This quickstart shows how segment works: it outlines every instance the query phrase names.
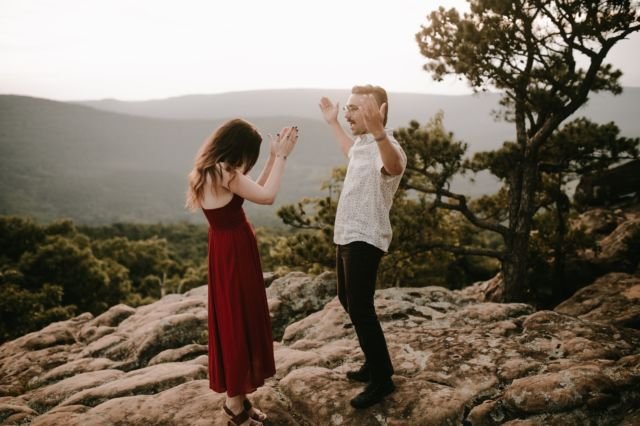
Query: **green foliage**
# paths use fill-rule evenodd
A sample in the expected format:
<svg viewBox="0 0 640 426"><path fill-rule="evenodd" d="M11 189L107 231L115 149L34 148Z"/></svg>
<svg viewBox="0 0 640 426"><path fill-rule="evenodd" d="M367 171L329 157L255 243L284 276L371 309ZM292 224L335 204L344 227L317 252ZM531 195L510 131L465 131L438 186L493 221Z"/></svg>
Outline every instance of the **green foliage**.
<svg viewBox="0 0 640 426"><path fill-rule="evenodd" d="M132 283L132 289L143 297L152 297L159 298L161 293L162 281L161 277L175 275L181 272L176 262L170 259L167 240L155 237L143 240L131 241L125 237L116 237L97 241L92 244L92 250L96 257L103 259L108 258L113 260L128 269L129 277Z"/></svg>
<svg viewBox="0 0 640 426"><path fill-rule="evenodd" d="M62 305L63 288L57 285L45 284L36 291L30 291L10 281L12 273L8 271L0 274L0 343L5 341L43 327L51 322L63 320L70 318L76 313L76 305Z"/></svg>
<svg viewBox="0 0 640 426"><path fill-rule="evenodd" d="M566 232L562 237L561 244L558 246L558 216L555 210L544 210L535 216L535 229L532 233L531 248L531 259L535 259L530 268L530 273L536 283L543 283L554 284L557 279L554 275L554 259L560 253L556 251L560 248L564 257L577 255L577 253L586 249L598 250L595 235L587 229L581 228L567 228ZM576 219L576 212L571 212L564 220L566 221ZM563 276L560 284L571 277Z"/></svg>
<svg viewBox="0 0 640 426"><path fill-rule="evenodd" d="M538 212L534 219L533 229L537 230L532 246L530 259L536 259L535 266L529 266L532 282L540 283L538 288L550 284L552 289L543 291L551 303L571 294L579 284L574 279L571 266L566 264L577 257L577 253L588 248L596 250L595 239L583 230L568 227L569 220L577 215L579 205L570 197L570 187L584 175L593 173L597 174L602 172L624 160L638 158L640 147L640 138L626 138L619 135L620 131L614 123L600 124L593 123L585 118L578 118L565 125L551 136L549 144L542 146L540 153L540 164L539 183L536 195ZM541 277L540 271L544 271Z"/></svg>
<svg viewBox="0 0 640 426"><path fill-rule="evenodd" d="M491 220L497 223L504 223L508 218L508 196L507 187L503 186L495 194L489 195L484 195L470 201L469 205L471 210L479 213L484 219Z"/></svg>
<svg viewBox="0 0 640 426"><path fill-rule="evenodd" d="M17 262L22 254L44 240L45 236L43 229L36 224L32 219L19 217L5 217L0 222L0 260L3 264L11 262Z"/></svg>
<svg viewBox="0 0 640 426"><path fill-rule="evenodd" d="M63 304L62 297L64 291L61 286L45 283L39 289L31 290L24 287L25 277L18 269L3 263L0 267L0 316L2 320L0 324L0 343L12 338L42 327L53 321L61 321L72 317L77 311L76 306ZM26 226L34 225L31 223Z"/></svg>
<svg viewBox="0 0 640 426"><path fill-rule="evenodd" d="M434 258L420 262L442 266L442 271L432 266L431 272L436 272L440 278L432 277L431 281L453 288L459 288L473 281L489 278L497 270L498 262L482 256L498 256L503 247L500 240L489 233L475 231L462 219L471 217L474 221L491 219L500 221L504 214L504 204L505 192L501 190L494 196L485 196L469 203L471 207L484 210L482 218L473 216L466 204L468 200L449 191L449 185L453 175L466 173L470 168L463 158L468 145L455 139L454 134L444 128L444 114L440 111L422 127L417 121L411 121L408 128L399 128L394 134L407 154L407 167L401 186L411 194L420 194L418 203L413 202L413 198L408 199L403 208L398 210L399 214L395 219L400 230L406 228L407 238L400 238L401 241L409 241L409 246L402 249L418 259L429 255ZM417 223L401 224L411 217L418 218ZM450 212L445 215L434 207L439 207ZM404 278L411 283L411 277Z"/></svg>
<svg viewBox="0 0 640 426"><path fill-rule="evenodd" d="M410 122L408 128L399 128L394 134L397 140L402 143L408 160L403 183L404 187L427 193L434 193L446 186L454 175L464 171L462 167L463 163L462 158L467 149L467 144L455 140L452 132L446 131L443 123L444 113L440 111L422 127L416 120Z"/></svg>
<svg viewBox="0 0 640 426"><path fill-rule="evenodd" d="M197 287L199 287L207 283L208 273L208 268L206 262L201 262L200 266L196 267L187 267L183 275L180 277L173 276L175 277L164 284L167 292L176 293L183 293Z"/></svg>
<svg viewBox="0 0 640 426"><path fill-rule="evenodd" d="M169 254L170 259L180 264L199 265L207 253L207 226L181 222L173 224L150 224L116 223L110 225L93 227L83 226L79 227L80 231L94 240L104 240L116 236L123 237L131 241L147 240L157 238L165 239L170 247Z"/></svg>
<svg viewBox="0 0 640 426"><path fill-rule="evenodd" d="M409 199L404 191L398 190L390 214L391 225L394 233L388 254L382 259L379 269L380 283L385 286L406 286L404 287L431 285L441 285L451 287L457 287L459 283L455 282L447 282L447 272L450 264L455 261L455 257L450 253L442 252L431 252L421 249L420 244L435 239L447 239L455 235L454 231L442 213L434 211L425 213L427 209L424 197Z"/></svg>
<svg viewBox="0 0 640 426"><path fill-rule="evenodd" d="M379 286L409 286L442 285L457 288L479 279L487 278L496 272L496 264L440 251L425 250L424 246L435 242L448 244L467 237L460 232L459 223L453 215L435 211L427 211L427 201L425 197L398 189L390 215L390 219L394 235L387 255L383 256L379 269ZM293 205L284 206L277 212L283 222L298 231L280 235L264 234L259 237L263 264L276 266L275 270L282 272L293 270L314 273L335 269L335 245L333 241L333 227L337 203L346 170L343 166L333 170L331 178L323 184L323 188L330 193L326 198L306 198ZM433 138L444 152L460 149L459 145L450 143L449 136L443 133L441 138ZM442 123L441 114L426 131L441 135ZM430 146L424 157L430 158L438 149ZM409 150L423 148L423 146L406 146ZM422 134L422 130L416 127L412 131ZM473 238L485 238L476 234Z"/></svg>
<svg viewBox="0 0 640 426"><path fill-rule="evenodd" d="M330 243L322 233L305 231L296 233L289 237L279 237L275 240L269 253L272 264L279 265L274 271L280 273L294 270L307 272L313 274L318 274L324 271L332 269L332 264L335 263L335 252L332 252Z"/></svg>
<svg viewBox="0 0 640 426"><path fill-rule="evenodd" d="M134 306L150 303L170 292L182 292L207 283L206 249L207 236L205 227L187 224L165 225L140 225L118 224L99 228L77 227L69 220L59 220L46 225L40 225L27 218L0 216L0 305L0 342L43 327L50 322L69 318L73 315L87 311L97 315L118 302Z"/></svg>
<svg viewBox="0 0 640 426"><path fill-rule="evenodd" d="M568 123L552 135L548 144L543 146L540 153L542 161L541 166L544 172L551 173L562 173L570 175L569 179L575 179L584 174L602 171L623 160L638 158L640 154L640 138L629 138L620 136L620 130L615 123L597 124L584 117L580 117Z"/></svg>
<svg viewBox="0 0 640 426"><path fill-rule="evenodd" d="M520 90L527 93L530 108L537 113L545 115L559 110L573 99L573 94L583 90L583 83L588 78L591 91L605 90L619 93L621 88L618 82L621 72L608 65L601 66L600 61L615 43L637 29L638 7L637 2L604 1L538 2L527 0L510 1L479 0L470 2L470 12L461 16L457 10L440 8L429 15L429 25L422 27L416 38L422 54L429 59L425 67L438 81L448 74L463 74L474 88L491 86L510 92ZM583 70L576 62L576 53L599 59L594 69ZM505 96L505 103L514 103Z"/></svg>
<svg viewBox="0 0 640 426"><path fill-rule="evenodd" d="M467 145L455 140L453 134L443 128L441 113L423 127L414 121L408 127L397 131L396 136L408 154L407 172L402 184L404 188L422 193L429 202L410 214L423 218L435 219L434 206L451 211L458 222L452 228L457 231L447 233L448 240L432 235L417 236L424 243L419 246L427 250L438 249L449 250L455 253L476 253L500 259L504 252L504 239L492 232L479 233L478 229L500 230L496 226L509 221L509 175L522 159L516 144L507 142L500 150L476 153L472 158L463 160ZM639 157L640 138L627 138L619 136L619 128L613 123L598 125L582 117L567 124L553 134L548 145L543 146L539 154L538 186L534 195L535 205L529 249L527 276L530 282L538 283L536 293L549 302L560 294L567 295L567 290L575 287L565 267L566 260L575 258L580 250L594 247L594 241L582 230L569 229L568 220L577 213L569 193L575 181L586 173L598 173L621 161ZM476 172L488 170L505 183L496 194L483 196L473 200L448 191L448 182L455 173ZM454 285L458 271L449 269L446 274L449 287ZM478 235L475 240L450 238L451 235ZM497 262L485 259L488 273ZM470 276L481 276L483 269L476 270ZM427 224L426 229L434 228L437 224ZM460 258L451 265L461 265Z"/></svg>
<svg viewBox="0 0 640 426"><path fill-rule="evenodd" d="M584 122L577 122L562 134L554 134L562 122L585 103L590 92L607 91L619 94L622 89L619 83L621 72L603 62L613 46L628 35L640 29L640 9L637 2L601 1L554 1L540 2L525 0L512 1L470 0L470 12L461 16L455 9L446 10L442 7L428 15L428 23L416 36L421 53L429 59L425 67L437 81L450 74L464 76L475 90L497 88L502 92L501 105L505 108L496 115L515 124L515 143L508 142L497 152L479 154L464 167L474 170L489 170L503 180L507 188L506 223L483 219L482 214L468 209L466 197L442 191L442 181L449 177L445 167L436 186L436 206L459 211L476 226L499 234L504 239L505 251L494 254L501 259L505 286L504 295L506 301L532 301L533 295L528 277L530 237L534 224L534 215L545 202L541 195L548 195L560 213L558 234L564 235L562 214L567 211L569 203L562 189L563 176L540 176L545 158L553 158L552 163L566 173L571 166L581 162L583 172L590 167L602 167L605 162L583 156L583 150L594 152L603 144L613 153L618 149L611 144L614 140L623 145L629 141L620 141L609 127L609 138L587 139L584 148L575 133L603 133ZM475 206L494 206L500 201L497 197L493 200L486 199ZM420 170L421 175L432 180L428 170ZM449 159L454 171L459 165ZM416 187L426 192L434 189Z"/></svg>
<svg viewBox="0 0 640 426"><path fill-rule="evenodd" d="M638 158L640 154L640 138L630 138L619 136L620 131L615 123L597 124L583 117L570 122L552 134L548 144L542 146L539 155L539 181L536 197L538 205L536 211L541 208L550 208L553 203L569 203L570 187L585 174L599 173L625 160ZM517 145L506 141L502 148L498 150L477 153L470 159L464 162L463 168L475 172L487 170L502 180L505 184L496 196L486 196L474 201L474 207L482 211L488 217L498 218L503 221L509 219L504 215L499 215L500 210L506 213L509 201L507 195L508 187L507 180L510 172L521 160Z"/></svg>
<svg viewBox="0 0 640 426"><path fill-rule="evenodd" d="M129 289L130 282L122 266L114 262L103 262L96 258L90 248L79 245L73 240L60 236L50 236L31 252L24 253L17 266L25 276L25 288L35 290L39 288L45 283L52 283L60 286L65 290L61 300L65 304L73 304L96 315L119 301Z"/></svg>

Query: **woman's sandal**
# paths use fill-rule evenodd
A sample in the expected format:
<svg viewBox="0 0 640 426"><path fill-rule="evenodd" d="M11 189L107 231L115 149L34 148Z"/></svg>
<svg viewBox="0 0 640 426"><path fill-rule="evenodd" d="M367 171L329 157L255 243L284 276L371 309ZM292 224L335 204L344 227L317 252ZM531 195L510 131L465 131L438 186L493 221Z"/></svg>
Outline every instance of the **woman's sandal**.
<svg viewBox="0 0 640 426"><path fill-rule="evenodd" d="M252 406L251 402L247 399L244 399L243 406L244 404L244 409L246 412L250 412L253 407L253 413L254 414L250 414L251 419L261 422L262 422L266 421L268 416L263 412Z"/></svg>
<svg viewBox="0 0 640 426"><path fill-rule="evenodd" d="M227 426L238 426L242 424L251 418L250 424L252 426L263 426L262 423L250 417L248 412L246 409L242 410L238 415L234 414L224 403L223 407L223 411L225 415L228 419Z"/></svg>

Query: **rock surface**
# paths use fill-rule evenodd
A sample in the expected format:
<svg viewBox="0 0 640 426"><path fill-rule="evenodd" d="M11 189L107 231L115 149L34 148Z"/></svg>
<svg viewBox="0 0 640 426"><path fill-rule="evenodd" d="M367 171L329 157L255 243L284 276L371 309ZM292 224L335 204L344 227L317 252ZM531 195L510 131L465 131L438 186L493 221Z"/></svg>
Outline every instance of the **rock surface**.
<svg viewBox="0 0 640 426"><path fill-rule="evenodd" d="M581 255L582 260L586 261L587 266L596 271L597 275L602 275L601 271L611 271L632 272L636 271L639 265L629 263L628 249L626 240L640 230L640 207L623 212L620 210L612 211L604 209L598 209L590 210L582 214L572 223L571 227L587 229L596 236L597 250L586 250Z"/></svg>
<svg viewBox="0 0 640 426"><path fill-rule="evenodd" d="M333 272L325 272L315 277L299 272L292 272L283 277L275 279L267 289L267 294L269 309L272 321L273 336L274 340L280 340L287 325L295 321L305 317L309 314L319 310L330 300L336 296L336 278Z"/></svg>
<svg viewBox="0 0 640 426"><path fill-rule="evenodd" d="M608 323L618 326L640 329L640 277L623 273L610 273L600 278L591 285L579 290L573 297L557 306L555 311L589 321Z"/></svg>
<svg viewBox="0 0 640 426"><path fill-rule="evenodd" d="M344 373L363 361L352 326L336 298L327 296L335 282L332 275L313 277L294 274L274 280L269 289L269 303L274 321L283 324L282 340L274 344L277 372L250 399L268 413L273 425L601 425L638 424L640 413L634 404L640 399L640 331L628 326L637 327L639 277L625 274L608 274L552 311L537 311L527 304L504 304L482 301L471 291L452 291L439 287L385 289L376 292L376 306L384 329L395 368L396 391L385 402L359 412L349 406L349 399L359 392L363 385L346 380ZM0 345L0 425L224 425L220 412L224 396L208 389L206 343L206 285L180 295L168 295L157 302L134 309L119 304L96 318L87 313ZM287 327L286 315L304 316Z"/></svg>

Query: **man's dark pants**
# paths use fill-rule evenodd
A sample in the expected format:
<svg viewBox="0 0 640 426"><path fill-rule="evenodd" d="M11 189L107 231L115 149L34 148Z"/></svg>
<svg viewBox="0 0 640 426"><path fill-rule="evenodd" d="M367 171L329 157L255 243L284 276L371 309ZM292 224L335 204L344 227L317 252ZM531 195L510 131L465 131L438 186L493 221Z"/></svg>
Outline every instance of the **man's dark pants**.
<svg viewBox="0 0 640 426"><path fill-rule="evenodd" d="M377 247L361 241L357 241L344 245L338 245L336 254L337 286L338 297L344 309L348 313L353 324L373 382L383 382L392 376L393 369L384 335L374 308L374 297L377 273L379 264L384 252Z"/></svg>

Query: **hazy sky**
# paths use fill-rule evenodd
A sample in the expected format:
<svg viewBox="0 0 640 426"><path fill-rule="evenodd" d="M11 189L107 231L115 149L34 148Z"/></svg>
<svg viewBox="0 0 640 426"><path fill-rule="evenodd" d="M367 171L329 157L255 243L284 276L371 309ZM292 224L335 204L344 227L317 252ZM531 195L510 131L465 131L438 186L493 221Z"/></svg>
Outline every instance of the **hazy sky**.
<svg viewBox="0 0 640 426"><path fill-rule="evenodd" d="M414 38L429 11L439 6L465 8L465 1L371 0L324 0L320 1L268 0L225 1L207 0L0 0L0 93L27 95L62 100L81 100L107 98L136 100L195 94L274 88L349 88L354 84L371 83L381 85L390 91L457 94L470 92L465 82L453 81L436 83L422 68L425 58L420 55ZM614 48L608 59L624 71L623 86L640 86L640 35L636 34Z"/></svg>

